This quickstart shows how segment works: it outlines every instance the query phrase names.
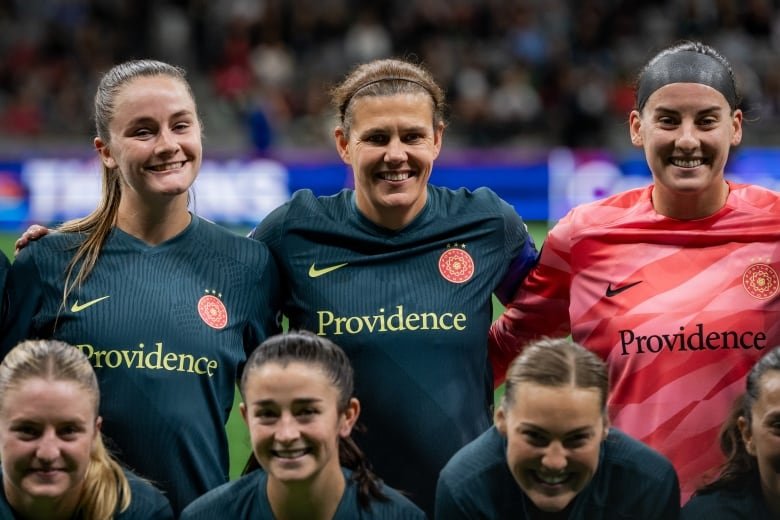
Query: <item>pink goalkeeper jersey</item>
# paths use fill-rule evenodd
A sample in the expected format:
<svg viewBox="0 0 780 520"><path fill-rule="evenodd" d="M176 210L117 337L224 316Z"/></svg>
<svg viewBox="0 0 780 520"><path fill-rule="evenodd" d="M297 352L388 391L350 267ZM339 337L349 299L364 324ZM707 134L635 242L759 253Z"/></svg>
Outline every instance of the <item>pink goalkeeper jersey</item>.
<svg viewBox="0 0 780 520"><path fill-rule="evenodd" d="M592 350L608 363L610 379L609 414L614 425L665 454L673 463L680 477L683 502L722 462L717 436L735 398L745 390L745 375L758 358L780 343L780 196L775 192L755 186L731 183L726 205L713 216L693 221L679 221L656 214L651 202L652 186L629 191L574 209L549 232L537 265L519 289L507 310L491 328L491 359L499 375L525 343L540 336L564 336L571 333L574 340Z"/></svg>

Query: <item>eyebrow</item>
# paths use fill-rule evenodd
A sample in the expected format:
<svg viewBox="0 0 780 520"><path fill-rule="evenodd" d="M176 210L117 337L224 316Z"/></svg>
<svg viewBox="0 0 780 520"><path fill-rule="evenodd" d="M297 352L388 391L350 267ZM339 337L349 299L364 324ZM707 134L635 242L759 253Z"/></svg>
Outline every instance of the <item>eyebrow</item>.
<svg viewBox="0 0 780 520"><path fill-rule="evenodd" d="M184 117L194 117L194 113L188 109L184 109L173 113L170 117L170 119L174 119ZM156 121L155 117L142 116L131 120L130 123L132 125L143 123L149 121Z"/></svg>
<svg viewBox="0 0 780 520"><path fill-rule="evenodd" d="M697 114L712 112L715 112L723 110L723 106L715 105L696 111ZM654 112L674 113L678 113L682 110L674 109L662 106L657 106L659 107L655 107Z"/></svg>
<svg viewBox="0 0 780 520"><path fill-rule="evenodd" d="M583 433L589 433L593 431L593 426L584 426L569 431L564 433L565 438L566 437ZM533 430L545 433L550 433L549 431L536 425L532 423L524 423L519 424L518 429L525 428L529 428Z"/></svg>
<svg viewBox="0 0 780 520"><path fill-rule="evenodd" d="M320 398L315 398L299 398L293 400L293 404L299 405L304 404L313 404L321 402L324 399ZM267 406L276 405L279 403L272 399L261 399L253 402L252 404L256 406Z"/></svg>

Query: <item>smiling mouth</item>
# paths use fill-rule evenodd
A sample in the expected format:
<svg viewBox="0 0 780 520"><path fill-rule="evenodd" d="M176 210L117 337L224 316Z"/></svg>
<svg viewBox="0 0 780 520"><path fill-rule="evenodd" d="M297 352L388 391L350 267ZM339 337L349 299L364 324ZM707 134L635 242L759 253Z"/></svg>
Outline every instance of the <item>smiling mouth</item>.
<svg viewBox="0 0 780 520"><path fill-rule="evenodd" d="M284 459L295 459L303 456L313 451L309 448L299 448L301 449L287 450L271 450L271 453L274 457Z"/></svg>
<svg viewBox="0 0 780 520"><path fill-rule="evenodd" d="M378 176L380 179L388 181L404 181L408 179L412 176L409 172L399 172L393 171L395 172L381 172Z"/></svg>
<svg viewBox="0 0 780 520"><path fill-rule="evenodd" d="M565 473L552 475L548 475L542 474L538 472L532 472L532 475L537 482L550 486L556 486L564 483L568 481L572 478L573 474L571 473Z"/></svg>
<svg viewBox="0 0 780 520"><path fill-rule="evenodd" d="M704 160L700 158L696 159L691 159L671 158L670 163L675 166L682 168L694 168L700 166L704 164Z"/></svg>
<svg viewBox="0 0 780 520"><path fill-rule="evenodd" d="M146 167L151 171L160 172L177 169L181 168L185 164L182 160L178 162L170 163Z"/></svg>

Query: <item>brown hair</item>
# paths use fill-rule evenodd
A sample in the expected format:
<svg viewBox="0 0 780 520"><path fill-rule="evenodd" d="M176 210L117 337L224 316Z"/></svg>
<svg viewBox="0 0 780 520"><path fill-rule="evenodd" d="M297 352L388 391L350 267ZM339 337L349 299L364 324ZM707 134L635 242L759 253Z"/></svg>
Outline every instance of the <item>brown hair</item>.
<svg viewBox="0 0 780 520"><path fill-rule="evenodd" d="M744 418L747 428L752 428L752 408L760 397L762 376L771 371L780 371L780 347L776 347L754 364L746 378L746 392L736 400L721 430L720 437L720 448L726 459L716 480L700 488L696 493L703 494L723 489L732 490L739 490L758 481L760 477L756 458L747 451L738 423L740 417Z"/></svg>
<svg viewBox="0 0 780 520"><path fill-rule="evenodd" d="M95 266L101 250L111 230L115 224L122 192L121 179L118 170L102 165L102 194L98 207L91 213L85 217L63 223L57 230L64 232L70 232L82 234L84 238L67 267L63 292L63 306L71 291L85 281ZM183 69L163 62L152 60L133 60L116 65L102 76L94 98L94 114L97 136L105 143L110 143L110 124L114 117L116 106L116 97L124 86L131 81L140 77L169 76L182 82L194 101L194 96Z"/></svg>
<svg viewBox="0 0 780 520"><path fill-rule="evenodd" d="M380 59L360 65L347 75L343 81L330 91L332 103L338 112L340 124L344 130L344 134L348 136L352 122L352 101L362 97L388 96L407 93L424 93L430 98L433 112L433 126L436 127L445 120L445 112L446 108L444 91L435 81L430 72L420 65L402 59Z"/></svg>
<svg viewBox="0 0 780 520"><path fill-rule="evenodd" d="M35 378L39 378L51 381L65 381L75 383L88 392L93 402L96 418L98 413L100 395L96 376L91 365L84 354L78 349L60 341L50 340L28 340L17 345L5 356L0 366L0 411L5 404L5 400L9 390L19 387L24 381ZM107 451L99 433L93 442L90 454L90 462L84 480L84 485L78 508L84 518L97 519L108 519L129 507L132 498L129 484L121 467Z"/></svg>
<svg viewBox="0 0 780 520"><path fill-rule="evenodd" d="M596 355L578 344L566 339L552 339L544 338L529 345L510 365L508 369L502 406L512 405L517 398L516 386L524 382L553 387L572 386L579 388L594 388L599 391L601 408L605 411L608 392L608 376L605 363Z"/></svg>
<svg viewBox="0 0 780 520"><path fill-rule="evenodd" d="M277 335L270 337L254 350L248 359L241 378L240 385L241 395L245 395L246 385L251 373L268 363L277 363L284 367L293 362L315 365L323 371L337 390L339 395L337 406L339 412L344 413L353 394L354 384L353 369L347 356L341 348L326 338L318 336L308 331L300 330ZM382 493L380 481L374 474L362 451L351 437L339 437L339 459L340 465L352 470L352 480L356 482L358 487L358 503L365 509L369 509L371 500L386 501L387 497ZM243 472L246 473L260 466L253 455Z"/></svg>

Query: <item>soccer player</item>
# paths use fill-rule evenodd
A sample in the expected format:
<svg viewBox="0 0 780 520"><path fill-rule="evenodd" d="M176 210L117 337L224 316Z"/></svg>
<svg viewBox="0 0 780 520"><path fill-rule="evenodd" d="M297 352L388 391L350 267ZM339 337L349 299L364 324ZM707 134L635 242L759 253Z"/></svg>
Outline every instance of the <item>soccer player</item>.
<svg viewBox="0 0 780 520"><path fill-rule="evenodd" d="M425 514L401 494L385 485L373 475L350 434L360 412L360 403L353 395L353 372L346 354L331 341L306 331L292 332L267 339L249 357L241 381L241 414L249 428L254 457L262 468L211 491L188 506L181 515L181 520L205 520L217 517L236 519L261 518L287 518L425 520Z"/></svg>
<svg viewBox="0 0 780 520"><path fill-rule="evenodd" d="M441 520L563 518L571 520L629 519L664 520L677 518L679 511L679 485L673 466L665 457L609 425L606 409L608 379L606 366L596 355L566 339L545 340L532 344L509 366L504 397L495 414L495 425L457 453L441 472L437 488L435 518Z"/></svg>
<svg viewBox="0 0 780 520"><path fill-rule="evenodd" d="M0 365L0 459L2 463L0 495L0 518L96 520L101 519L132 520L166 520L174 518L169 502L160 491L120 466L107 452L100 433L101 419L98 415L100 395L97 379L89 362L80 351L67 344L51 340L24 341L8 353Z"/></svg>
<svg viewBox="0 0 780 520"><path fill-rule="evenodd" d="M701 488L683 508L681 517L685 520L740 519L770 520L780 518L780 482L778 478L777 463L780 447L778 440L780 433L780 347L777 347L759 360L746 377L746 393L736 404L721 433L720 446L727 459L717 479Z"/></svg>
<svg viewBox="0 0 780 520"><path fill-rule="evenodd" d="M22 338L56 338L77 346L94 365L104 397L101 406L104 432L116 447L119 459L167 492L176 513L198 496L228 480L228 449L224 426L232 406L236 381L247 354L271 332L277 332L275 293L278 276L271 255L263 244L238 236L188 212L188 192L199 171L202 157L201 128L193 95L181 69L157 61L141 60L118 64L103 76L94 99L97 134L94 144L103 166L103 195L98 209L87 217L73 221L24 248L13 263L7 280L8 310L2 334L2 354Z"/></svg>
<svg viewBox="0 0 780 520"><path fill-rule="evenodd" d="M379 473L392 486L410 492L410 497L431 515L437 474L454 452L489 427L493 394L491 371L487 357L487 332L492 320L492 292L504 302L536 259L536 250L523 222L513 208L488 189L454 191L429 184L433 165L441 149L444 135L444 93L424 68L404 60L376 60L357 67L331 93L341 121L334 133L337 152L353 171L355 187L331 196L315 197L310 190L302 190L264 219L250 236L268 245L281 269L284 311L292 328L309 330L336 341L347 353L356 371L356 394L366 409L361 417L368 431L355 437Z"/></svg>
<svg viewBox="0 0 780 520"><path fill-rule="evenodd" d="M492 352L501 366L534 337L569 335L608 362L612 385L609 400L610 418L615 425L669 457L679 473L684 501L695 490L702 476L716 468L723 459L717 447L717 433L741 387L743 377L758 358L780 342L780 198L776 192L756 186L725 181L724 170L731 148L741 142L743 116L731 66L715 49L697 42L685 42L665 49L647 63L638 78L636 106L629 118L631 142L644 150L654 183L572 209L549 233L538 262L491 330Z"/></svg>

